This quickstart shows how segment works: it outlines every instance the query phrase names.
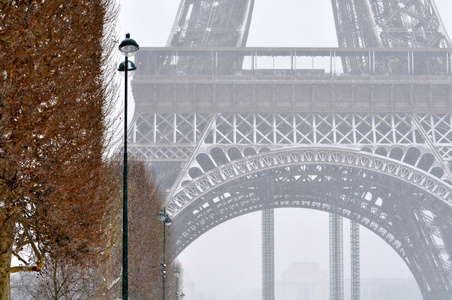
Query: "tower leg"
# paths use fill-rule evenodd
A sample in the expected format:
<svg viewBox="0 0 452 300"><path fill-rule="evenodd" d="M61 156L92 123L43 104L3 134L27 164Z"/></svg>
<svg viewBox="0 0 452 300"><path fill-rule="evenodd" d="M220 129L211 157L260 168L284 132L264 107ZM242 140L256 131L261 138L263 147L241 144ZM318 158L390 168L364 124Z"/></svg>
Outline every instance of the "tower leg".
<svg viewBox="0 0 452 300"><path fill-rule="evenodd" d="M330 233L329 241L330 245L330 300L344 300L344 282L343 259L343 222L342 217L331 213L329 217Z"/></svg>
<svg viewBox="0 0 452 300"><path fill-rule="evenodd" d="M357 222L351 221L350 227L351 241L351 246L350 244L351 250L351 300L360 300L360 234L359 225Z"/></svg>
<svg viewBox="0 0 452 300"><path fill-rule="evenodd" d="M274 285L275 287L274 270L274 208L262 210L262 300L275 300L275 292Z"/></svg>

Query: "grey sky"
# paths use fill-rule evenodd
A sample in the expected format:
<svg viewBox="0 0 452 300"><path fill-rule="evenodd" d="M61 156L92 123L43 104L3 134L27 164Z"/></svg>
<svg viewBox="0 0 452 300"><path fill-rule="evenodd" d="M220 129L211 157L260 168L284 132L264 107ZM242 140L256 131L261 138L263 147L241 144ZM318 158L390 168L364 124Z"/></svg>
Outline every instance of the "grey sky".
<svg viewBox="0 0 452 300"><path fill-rule="evenodd" d="M194 283L196 292L213 295L210 299L231 299L240 292L260 288L261 279L260 232L260 213L255 213L232 220L211 230L188 247L179 257L185 269L186 278ZM330 0L301 1L297 0L256 0L248 42L247 46L262 46L333 47L337 46L337 42ZM280 209L275 211L276 235L276 280L292 261L319 261L323 269L328 270L328 215L321 212L297 209ZM121 39L127 31L143 47L155 46L160 47L165 46L180 0L122 0L122 8L119 25ZM362 228L361 253L361 277L412 277L405 265L390 247L373 234ZM450 38L452 35L452 0L435 0ZM348 222L344 222L345 244L345 261L346 277L349 276ZM186 300L194 299L187 294Z"/></svg>

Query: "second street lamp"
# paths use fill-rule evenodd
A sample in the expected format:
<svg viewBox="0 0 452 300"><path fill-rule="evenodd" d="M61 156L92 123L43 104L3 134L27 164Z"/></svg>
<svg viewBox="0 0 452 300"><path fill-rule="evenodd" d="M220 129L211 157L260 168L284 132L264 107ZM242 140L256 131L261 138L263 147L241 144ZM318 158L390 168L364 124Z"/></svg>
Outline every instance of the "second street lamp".
<svg viewBox="0 0 452 300"><path fill-rule="evenodd" d="M125 79L124 110L124 159L123 163L124 167L123 176L123 260L122 283L122 300L128 300L128 208L128 196L127 183L128 179L127 152L127 109L128 105L127 101L128 91L128 72L137 70L133 62L129 62L128 57L133 56L135 52L139 50L139 47L135 40L130 38L130 34L126 34L126 39L123 40L119 46L119 50L125 55L125 61L119 65L118 70L119 71L124 74Z"/></svg>
<svg viewBox="0 0 452 300"><path fill-rule="evenodd" d="M163 224L163 255L162 270L162 274L163 294L163 298L161 299L165 300L165 291L166 271L166 226L171 224L171 219L167 213L166 212L166 208L165 208L159 212L157 216L157 217Z"/></svg>
<svg viewBox="0 0 452 300"><path fill-rule="evenodd" d="M177 269L175 269L174 272L174 276L176 279L176 286L175 299L178 300L179 298L180 293L179 292L179 279L181 275L179 270Z"/></svg>

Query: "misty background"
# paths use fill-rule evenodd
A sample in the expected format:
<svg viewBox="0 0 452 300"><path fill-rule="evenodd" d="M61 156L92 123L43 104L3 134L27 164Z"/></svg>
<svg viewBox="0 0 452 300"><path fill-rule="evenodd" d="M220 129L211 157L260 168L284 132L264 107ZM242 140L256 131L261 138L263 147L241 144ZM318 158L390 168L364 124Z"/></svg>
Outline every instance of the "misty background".
<svg viewBox="0 0 452 300"><path fill-rule="evenodd" d="M185 300L202 299L238 299L244 295L256 294L260 295L261 283L261 213L257 212L236 218L214 228L199 238L181 253L178 258L184 267L184 284ZM338 47L331 3L331 0L256 0L247 45L251 47ZM321 269L329 271L328 213L305 209L275 209L275 280L280 279L282 274L294 262L319 262ZM165 47L181 0L122 0L118 28L121 40L128 31L141 47ZM394 250L376 235L361 226L361 278L413 278L412 274ZM450 38L452 32L452 0L434 0ZM344 218L344 262L345 278L350 278L349 222ZM129 109L133 112L133 102ZM382 293L382 300L387 298ZM346 290L351 288L345 284ZM150 248L153 241L149 241Z"/></svg>

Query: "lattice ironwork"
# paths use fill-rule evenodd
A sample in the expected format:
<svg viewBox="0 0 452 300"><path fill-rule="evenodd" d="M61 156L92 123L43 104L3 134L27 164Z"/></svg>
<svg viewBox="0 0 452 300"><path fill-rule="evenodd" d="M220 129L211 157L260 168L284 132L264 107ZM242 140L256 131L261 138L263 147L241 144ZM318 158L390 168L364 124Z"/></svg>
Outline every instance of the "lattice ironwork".
<svg viewBox="0 0 452 300"><path fill-rule="evenodd" d="M337 165L348 164L385 174L390 177L395 177L409 184L413 184L448 204L451 200L449 177L446 167L449 160L448 152L440 151L448 148L451 139L450 118L446 115L374 114L304 114L248 114L225 114L205 115L202 120L200 129L195 130L196 123L180 121L187 135L179 137L187 143L178 144L176 139L164 138L154 144L155 149L174 149L173 156L159 154L155 162L171 161L176 158L185 163L177 165L178 169L172 170L174 180L181 183L173 186L173 200L166 205L176 219L177 212L206 197L206 193L216 189L222 190L238 177L283 166L289 166L303 162L320 162ZM427 245L433 251L443 253L433 259L436 265L441 260L443 265L450 252L437 249L450 249L450 244L446 238L447 225L439 226L432 232L421 236L431 240ZM177 137L174 121L178 116L164 115L158 124L165 127L150 130L155 137L154 132L164 132L166 137ZM206 202L191 211L193 216L210 205ZM156 169L169 170L167 165L155 165ZM130 149L147 149L133 143ZM423 263L431 264L432 259ZM186 116L180 120L191 119ZM186 152L183 147L190 147ZM303 151L298 150L303 145Z"/></svg>
<svg viewBox="0 0 452 300"><path fill-rule="evenodd" d="M396 196L395 191L405 191L410 195L406 199L412 205L414 199L423 207L421 211L427 215L432 215L436 221L450 219L445 212L451 209L452 191L450 186L439 179L406 163L396 161L392 159L356 151L322 148L302 150L284 150L244 157L218 167L193 180L176 193L171 202L167 203L168 211L173 215L175 220L185 220L189 216L195 220L212 220L199 227L187 228L184 233L176 234L182 239L176 243L181 250L187 246L199 234L218 224L238 215L263 208L263 203L254 197L257 187L253 187L259 180L260 175L267 177L276 176L278 183L287 182L289 194L282 196L275 196L275 207L291 206L297 203L302 206L329 211L333 208L332 203L322 204L324 200L302 201L301 197L310 197L297 194L298 187L309 194L317 190L328 193L318 197L330 198L331 188L314 186L303 187L302 183L321 181L327 183L337 176L330 171L344 169L341 176L350 176L354 173L363 180L370 180L373 186L378 183L389 190L385 192L379 192L373 187L363 190L360 182L346 188L352 194L338 196L342 199L349 197L359 197L363 203L349 202L343 206L340 213L353 220L356 206L368 208L370 203L372 207L366 214L376 214L375 220L366 215L356 221L384 238L407 261L407 256L417 255L413 249L404 249L403 242L396 236L405 232L405 225L393 221L392 210L397 211L398 200L393 203L391 199ZM448 258L451 250L446 250L447 241L443 230L438 227L431 232L428 240L424 232L423 247L432 251L430 260L434 260L436 265L442 265L439 276L450 276L443 272L449 268ZM303 165L315 165L314 170L325 173L326 177L310 175ZM245 190L244 194L233 201L230 200L236 185ZM412 269L414 274L432 264L425 261L426 265L419 263ZM291 172L296 170L297 175L289 178L277 175L280 171ZM421 228L409 228L410 234L415 234ZM252 186L243 188L248 180ZM381 224L389 221L388 229ZM376 176L369 175L374 172L380 175ZM343 179L345 184L351 179ZM438 205L444 207L437 211ZM279 191L282 187L274 188ZM429 239L436 243L428 242ZM440 233L441 238L436 233Z"/></svg>
<svg viewBox="0 0 452 300"><path fill-rule="evenodd" d="M450 299L452 294L451 259L452 255L452 179L450 168L452 156L452 86L452 54L447 48L451 45L432 0L332 0L340 49L283 49L245 48L254 0L182 0L166 49L147 49L136 55L141 67L134 78L133 87L137 110L129 136L130 151L151 164L168 191L167 207L173 218L176 255L202 234L221 223L250 212L285 207L311 208L347 218L377 234L397 252L413 273L425 299ZM296 65L307 57L330 60L324 69L301 69ZM359 279L359 262L357 228L352 231L352 271ZM277 57L289 59L285 70L263 66L258 59ZM352 289L359 299L359 283L355 279ZM274 189L270 202L265 188L271 185ZM336 58L343 64L336 67Z"/></svg>
<svg viewBox="0 0 452 300"><path fill-rule="evenodd" d="M449 161L452 142L451 116L447 114L423 114L413 115L406 113L389 113L385 114L363 113L334 114L292 113L279 114L261 113L224 113L205 115L192 114L188 115L172 113L173 114L150 114L140 115L135 122L129 140L132 144L152 145L156 147L163 145L196 145L200 141L200 137L211 118L216 117L206 138L206 142L210 144L265 145L297 145L301 144L312 145L324 144L329 145L374 146L397 145L423 145L428 146L430 143L442 153L442 158ZM415 121L419 122L422 128L418 128ZM187 117L192 120L187 123ZM160 119L158 123L154 119Z"/></svg>
<svg viewBox="0 0 452 300"><path fill-rule="evenodd" d="M266 170L282 166L290 166L294 164L302 164L314 162L321 162L325 164L344 165L349 165L376 171L391 177L397 178L409 184L417 186L427 192L432 194L440 200L452 206L452 190L450 185L446 183L426 172L416 168L406 163L396 161L392 159L356 151L337 149L307 148L303 147L302 149L284 150L248 156L224 164L204 173L185 185L175 192L167 206L168 212L174 217L186 207L190 205L209 191L234 180L239 177L248 175L261 170Z"/></svg>
<svg viewBox="0 0 452 300"><path fill-rule="evenodd" d="M424 144L422 136L416 134L416 129L411 120L411 116L407 114L261 114L253 113L251 114L219 114L213 130L208 137L216 144L233 144L282 145L313 144L364 145Z"/></svg>
<svg viewBox="0 0 452 300"><path fill-rule="evenodd" d="M350 225L350 244L351 276L351 300L361 300L360 274L360 231L359 224L351 220Z"/></svg>
<svg viewBox="0 0 452 300"><path fill-rule="evenodd" d="M448 211L451 205L447 202L439 202L436 193L426 193L422 187L407 183L400 177L388 177L377 170L371 171L363 165L353 163L348 166L343 166L321 159L321 160L297 164L291 163L244 174L218 187L212 187L209 191L197 196L196 205L190 205L191 209L183 209L174 219L186 224L183 228L176 225L182 231L174 233L180 238L175 242L180 252L202 233L219 224L237 216L262 209L267 206L259 191L259 182L265 178L274 178L275 190L273 207L302 207L322 210L341 215L355 221L371 230L381 237L398 252L412 271L422 289L435 283L430 280L441 279L443 283L448 281L450 264L450 250L444 247L447 243L444 233L439 234L443 227L439 225L432 226L432 230L421 229L416 223L418 218L433 218L435 222L445 222L452 224ZM442 290L438 286L439 290L429 292L444 295L451 289ZM331 184L339 188L335 193L336 197L332 197ZM415 215L410 213L415 206L419 208ZM188 189L193 193L198 193L193 189Z"/></svg>
<svg viewBox="0 0 452 300"><path fill-rule="evenodd" d="M274 284L275 280L275 269L274 236L274 208L262 210L262 277L262 300L275 300L275 288ZM267 189L267 195L264 197L273 197L273 192Z"/></svg>
<svg viewBox="0 0 452 300"><path fill-rule="evenodd" d="M447 117L438 115L432 116L413 116L409 114L350 114L346 115L330 114L217 114L211 116L211 125L204 128L206 133L202 148L185 166L185 172L181 173L180 183L193 179L199 174L204 173L212 168L246 155L264 151L292 147L300 145L344 147L375 153L379 155L401 161L406 162L445 180L450 181L448 166L450 158L444 150L450 148L451 131L445 131L440 128L447 126ZM162 145L156 143L146 149L156 151L160 149L159 157L160 161L177 159L163 151L177 154L176 150L182 151L178 157L183 159L190 155L189 150L195 149L195 142L190 147L175 143L169 146L166 142ZM437 119L437 122L426 122L427 119ZM176 133L167 133L172 137ZM153 128L151 132L158 131ZM171 130L176 131L175 127Z"/></svg>
<svg viewBox="0 0 452 300"><path fill-rule="evenodd" d="M199 46L232 46L237 47L244 46L247 38L254 0L237 1L235 0L200 0L196 1L190 0L182 0L168 42L168 46L190 47Z"/></svg>
<svg viewBox="0 0 452 300"><path fill-rule="evenodd" d="M398 1L374 0L332 0L338 40L340 47L348 47L365 48L373 47L396 48L448 48L452 45L443 25L433 0ZM344 69L352 73L366 73L369 68L369 57L362 56L361 58L343 58ZM409 57L394 57L391 62L380 60L377 67L385 71L390 72L401 65L408 66ZM439 62L431 60L426 56L425 60L431 62L432 71L447 63L445 60Z"/></svg>
<svg viewBox="0 0 452 300"><path fill-rule="evenodd" d="M357 47L361 48L370 47L390 47L423 48L450 47L450 41L447 33L443 30L443 26L434 2L430 0L402 1L393 1L371 0L362 1L352 0L333 0L333 7L339 42L342 47Z"/></svg>
<svg viewBox="0 0 452 300"><path fill-rule="evenodd" d="M343 248L343 222L342 217L335 214L329 214L329 228L330 260L329 268L330 272L330 300L344 300L344 271Z"/></svg>
<svg viewBox="0 0 452 300"><path fill-rule="evenodd" d="M128 141L134 144L142 144L146 145L150 144L154 145L161 144L174 144L179 145L196 144L200 138L200 136L207 124L208 120L208 115L204 114L175 114L171 113L167 114L154 114L140 113L133 122L133 131Z"/></svg>
<svg viewBox="0 0 452 300"><path fill-rule="evenodd" d="M154 123L159 115L144 115L153 122L146 121L147 134L132 131L131 136L143 136L139 139L131 140L131 152L147 160L187 161L192 154L198 142L204 145L203 148L210 161L209 166L203 166L199 162L207 159L192 160L186 167L196 174L208 171L211 165L215 166L234 159L237 155L243 157L244 153L235 153L235 148L242 149L247 146L248 151L259 151L292 147L300 145L318 145L344 147L366 151L403 161L407 161L423 170L449 181L448 165L451 159L452 139L451 120L450 115L375 114L256 114L220 114L212 115L185 115L171 114L161 115L161 122ZM193 174L185 171L183 181L194 179ZM198 120L196 124L184 122L188 119ZM144 139L150 143L137 143ZM178 119L182 119L180 123L174 122ZM214 145L223 149L219 151ZM211 151L219 153L214 156ZM139 128L138 124L132 128ZM203 132L205 137L201 139Z"/></svg>

